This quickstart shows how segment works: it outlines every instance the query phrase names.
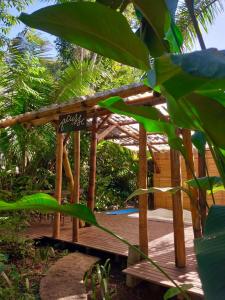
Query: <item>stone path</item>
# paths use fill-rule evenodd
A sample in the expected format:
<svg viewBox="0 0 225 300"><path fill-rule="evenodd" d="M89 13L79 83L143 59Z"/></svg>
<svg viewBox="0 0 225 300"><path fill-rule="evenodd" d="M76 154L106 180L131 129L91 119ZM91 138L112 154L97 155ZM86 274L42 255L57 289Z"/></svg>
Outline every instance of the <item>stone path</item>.
<svg viewBox="0 0 225 300"><path fill-rule="evenodd" d="M86 271L88 271L99 259L95 257L76 252L68 255L58 260L48 271L45 277L41 280L40 289L40 296L42 300L87 300L87 296L85 287L83 281L83 277Z"/></svg>

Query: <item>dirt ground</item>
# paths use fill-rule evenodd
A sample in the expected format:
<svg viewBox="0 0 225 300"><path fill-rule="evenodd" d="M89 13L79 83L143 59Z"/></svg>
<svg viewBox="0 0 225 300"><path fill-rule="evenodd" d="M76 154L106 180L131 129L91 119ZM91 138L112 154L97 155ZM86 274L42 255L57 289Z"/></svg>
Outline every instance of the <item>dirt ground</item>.
<svg viewBox="0 0 225 300"><path fill-rule="evenodd" d="M138 283L135 287L131 288L126 286L126 279L125 274L122 273L122 267L120 263L111 262L111 268L109 283L109 288L112 292L112 300L162 300L163 296L166 291L166 289L147 282L142 282ZM88 300L94 299L91 297L92 292L90 286L87 288L88 294ZM97 294L97 299L102 300L100 289L98 289Z"/></svg>

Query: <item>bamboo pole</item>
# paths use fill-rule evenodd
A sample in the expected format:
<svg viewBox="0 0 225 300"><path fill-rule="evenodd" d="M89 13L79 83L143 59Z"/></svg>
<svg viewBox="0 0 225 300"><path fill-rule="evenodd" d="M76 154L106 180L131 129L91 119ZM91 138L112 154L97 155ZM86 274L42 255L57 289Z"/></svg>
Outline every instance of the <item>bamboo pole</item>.
<svg viewBox="0 0 225 300"><path fill-rule="evenodd" d="M201 220L202 232L204 229L206 219L207 211L206 203L207 199L206 195L206 191L199 189L199 204L200 208ZM205 177L206 175L206 159L205 154L201 155L198 151L198 176L201 177Z"/></svg>
<svg viewBox="0 0 225 300"><path fill-rule="evenodd" d="M103 100L113 96L119 96L123 98L151 91L151 89L145 85L137 83L138 84L133 84L114 89L107 91L94 94L96 95L78 97L66 103L60 104L54 104L47 106L43 107L37 111L33 111L18 115L14 117L8 117L4 119L0 120L0 128L4 128L10 126L20 123L24 123L33 121L37 119L43 119L43 123L38 123L38 125L42 124L47 123L53 120L57 120L57 115L64 114L74 112L83 111L95 110L94 106L101 100ZM155 102L155 100L160 101L156 97L152 97Z"/></svg>
<svg viewBox="0 0 225 300"><path fill-rule="evenodd" d="M96 116L94 116L92 122L91 142L90 154L90 158L89 165L90 166L89 177L88 195L87 206L93 211L94 209L95 203L95 199L96 179L96 164L97 144L97 120Z"/></svg>
<svg viewBox="0 0 225 300"><path fill-rule="evenodd" d="M21 123L27 126L40 126L40 125L59 120L59 115L73 112L86 111L87 113L87 117L92 118L94 114L100 117L110 116L112 114L107 110L96 105L98 101L102 100L102 98L98 98L97 102L95 103L87 97L83 97L81 102L80 99L75 100L73 105L70 101L66 104L68 105L63 104L53 105L51 107L47 106L38 111L33 111L13 117L11 117L0 120L0 128L4 128L10 126ZM147 96L143 97L139 97L133 100L125 100L126 104L131 105L140 105L149 104L152 106L165 103L165 98L161 97ZM124 97L128 97L133 95L131 94L125 95L124 93ZM84 103L83 99L87 99ZM135 95L136 93L132 94Z"/></svg>
<svg viewBox="0 0 225 300"><path fill-rule="evenodd" d="M99 125L98 124L97 131L98 131L106 124L108 119L110 118L111 114L108 114L105 118L104 116L104 120L103 118L102 120ZM108 127L108 125L105 126Z"/></svg>
<svg viewBox="0 0 225 300"><path fill-rule="evenodd" d="M183 202L182 195L181 191L177 191L176 193L172 195L173 217L174 238L175 256L175 263L177 267L185 267L186 265L186 257L184 232L183 213ZM175 150L171 149L170 151L171 173L171 186L174 187L181 186L181 175L180 156L179 152Z"/></svg>
<svg viewBox="0 0 225 300"><path fill-rule="evenodd" d="M80 191L80 131L75 131L74 134L74 187L73 194L71 200L72 203L79 203ZM78 242L79 238L79 219L77 218L73 218L72 231L72 241L74 242Z"/></svg>
<svg viewBox="0 0 225 300"><path fill-rule="evenodd" d="M104 139L107 135L113 131L116 127L115 125L109 125L105 130L98 134L97 133L97 137L98 141L100 141Z"/></svg>
<svg viewBox="0 0 225 300"><path fill-rule="evenodd" d="M148 145L148 149L153 161L154 165L155 172L158 174L159 172L160 174L160 169L158 165L157 161L155 157L155 155L150 145L148 143L147 147Z"/></svg>
<svg viewBox="0 0 225 300"><path fill-rule="evenodd" d="M69 160L68 155L66 148L66 147L64 144L63 151L63 165L66 177L67 177L69 181L70 191L72 194L74 187L74 181L72 172Z"/></svg>
<svg viewBox="0 0 225 300"><path fill-rule="evenodd" d="M62 186L62 171L63 151L63 134L59 133L57 133L56 136L57 140L56 141L56 176L55 193L55 197L57 200L59 204L61 204ZM54 216L53 233L53 237L55 238L59 238L60 236L60 213L55 213Z"/></svg>
<svg viewBox="0 0 225 300"><path fill-rule="evenodd" d="M108 123L116 126L118 129L119 130L124 133L126 134L135 140L137 140L139 143L139 137L137 133L130 129L131 130L127 130L127 129L122 127L117 124L117 122L116 122L111 119L107 121L109 122ZM158 152L159 150L153 146L149 143L148 144L146 139L146 144L153 149Z"/></svg>
<svg viewBox="0 0 225 300"><path fill-rule="evenodd" d="M148 255L148 221L147 217L148 207L148 196L149 195L145 194L143 195L139 195L139 240L140 250L147 255ZM139 167L138 182L139 188L147 189L147 153L146 149L147 143L147 137L146 132L143 126L139 124Z"/></svg>
<svg viewBox="0 0 225 300"><path fill-rule="evenodd" d="M195 238L201 237L201 223L199 211L198 190L195 188L190 188L192 195L193 200L190 201L190 206L192 218L192 223L194 235ZM187 161L185 161L186 166L187 180L192 179L193 179L194 168L193 149L192 150L191 134L190 130L186 129L183 129L182 133L183 137L183 142L186 149L187 155Z"/></svg>

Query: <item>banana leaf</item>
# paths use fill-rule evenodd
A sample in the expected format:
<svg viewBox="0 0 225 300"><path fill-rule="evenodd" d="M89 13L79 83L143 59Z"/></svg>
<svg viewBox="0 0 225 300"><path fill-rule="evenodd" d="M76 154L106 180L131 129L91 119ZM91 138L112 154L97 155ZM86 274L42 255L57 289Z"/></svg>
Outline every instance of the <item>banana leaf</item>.
<svg viewBox="0 0 225 300"><path fill-rule="evenodd" d="M149 70L149 55L148 50L144 43L133 33L125 17L120 13L102 4L90 2L73 2L49 6L41 9L29 15L24 13L21 14L19 18L23 23L33 28L42 30L57 36L65 40L122 63L145 70Z"/></svg>
<svg viewBox="0 0 225 300"><path fill-rule="evenodd" d="M210 208L206 222L204 234L203 238L196 239L194 241L199 273L202 283L204 294L206 300L224 300L225 290L225 283L224 279L225 273L225 212L225 206L219 206L215 205Z"/></svg>

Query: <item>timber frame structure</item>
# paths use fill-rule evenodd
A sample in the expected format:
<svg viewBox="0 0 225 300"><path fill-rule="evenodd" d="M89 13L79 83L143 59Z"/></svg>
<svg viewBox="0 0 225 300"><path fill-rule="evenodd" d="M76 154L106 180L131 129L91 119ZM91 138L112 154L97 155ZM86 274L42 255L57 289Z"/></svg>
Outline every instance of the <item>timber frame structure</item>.
<svg viewBox="0 0 225 300"><path fill-rule="evenodd" d="M60 205L62 197L62 168L64 167L65 172L70 184L72 203L79 203L80 177L80 131L73 132L74 146L74 172L70 166L66 146L70 134L57 133L57 127L59 116L68 113L86 111L88 120L88 129L91 133L90 168L87 206L94 211L95 199L96 161L96 152L98 140L111 140L124 146L139 146L139 165L138 186L143 189L147 189L147 151L149 151L154 162L154 153L161 150L163 146L168 148L166 136L156 133L147 134L141 124L138 129L137 123L134 119L113 114L107 110L98 106L98 102L113 96L119 96L123 98L128 105L144 105L155 106L165 104L165 99L159 95L155 95L149 87L141 84L130 85L89 96L76 98L62 104L55 104L44 107L36 111L28 112L24 114L0 120L0 128L4 128L18 124L30 127L51 123L56 127L56 174L55 197ZM172 196L173 210L174 241L175 245L175 261L177 267L184 267L186 263L183 216L182 197L181 191ZM146 254L148 254L148 238L147 215L148 205L147 194L139 196L139 241L140 249ZM180 157L178 152L170 149L171 165L171 182L172 186L178 186L181 180L180 169ZM200 236L200 222L197 204L191 206L193 228L195 237ZM56 212L53 227L53 238L60 238L60 214ZM190 132L186 130L182 132L185 144L188 151L191 164L193 155L190 143ZM73 220L72 240L76 243L79 239L79 223L77 219ZM155 173L160 171L155 163ZM162 105L166 118L168 116ZM192 177L189 173L188 178Z"/></svg>

